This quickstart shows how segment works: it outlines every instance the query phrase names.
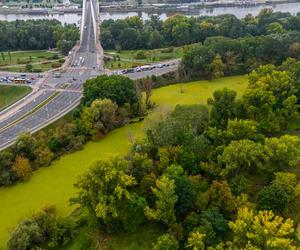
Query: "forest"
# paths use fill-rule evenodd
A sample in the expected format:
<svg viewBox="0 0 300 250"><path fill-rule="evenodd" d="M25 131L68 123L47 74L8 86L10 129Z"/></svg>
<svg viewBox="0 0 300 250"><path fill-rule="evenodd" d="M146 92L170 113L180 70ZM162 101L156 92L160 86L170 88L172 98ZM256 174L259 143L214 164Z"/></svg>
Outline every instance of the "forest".
<svg viewBox="0 0 300 250"><path fill-rule="evenodd" d="M79 39L79 29L74 25L62 25L59 21L55 20L29 20L27 21L18 20L10 22L4 21L0 21L0 51L28 50L34 50L51 49L58 48L63 54L67 54Z"/></svg>

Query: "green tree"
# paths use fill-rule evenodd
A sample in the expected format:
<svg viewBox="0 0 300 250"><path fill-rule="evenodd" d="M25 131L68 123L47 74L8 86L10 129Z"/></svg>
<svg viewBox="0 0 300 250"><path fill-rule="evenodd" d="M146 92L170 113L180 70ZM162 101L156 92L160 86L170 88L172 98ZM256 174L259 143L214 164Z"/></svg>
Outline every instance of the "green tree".
<svg viewBox="0 0 300 250"><path fill-rule="evenodd" d="M288 206L289 200L289 196L286 191L285 187L277 185L272 185L264 187L259 193L258 196L258 206L260 209L267 210L271 210L278 213L282 213L285 212Z"/></svg>
<svg viewBox="0 0 300 250"><path fill-rule="evenodd" d="M224 76L224 72L226 67L222 60L221 56L220 55L216 55L210 66L211 74L211 79L217 79L223 76Z"/></svg>
<svg viewBox="0 0 300 250"><path fill-rule="evenodd" d="M93 101L97 99L105 99L105 98L109 99L116 104L121 107L125 105L125 104L129 104L132 108L136 108L133 106L137 105L138 100L137 99L137 95L134 83L131 79L123 76L109 76L103 75L93 79L89 80L85 82L84 87L84 93L83 104L86 106L90 106Z"/></svg>
<svg viewBox="0 0 300 250"><path fill-rule="evenodd" d="M164 176L160 177L162 178L156 180L156 187L151 189L154 194L156 199L155 204L155 208L153 209L148 206L146 206L145 211L146 216L150 219L151 219L163 222L164 224L168 226L173 226L175 222L176 224L175 209L175 205L178 199L178 197L175 193L175 184L174 180L170 180L168 177Z"/></svg>
<svg viewBox="0 0 300 250"><path fill-rule="evenodd" d="M96 161L91 167L88 172L79 178L75 185L78 191L77 196L71 200L73 203L77 203L89 210L91 217L99 221L103 226L109 226L112 221L120 217L122 205L130 199L131 195L128 189L134 185L135 185L135 179L127 173L128 169L128 162L122 159L116 157L106 160Z"/></svg>
<svg viewBox="0 0 300 250"><path fill-rule="evenodd" d="M34 249L36 245L42 242L42 233L37 223L31 220L23 220L11 233L10 238L8 242L8 248L11 250L21 249L23 250L30 249Z"/></svg>
<svg viewBox="0 0 300 250"><path fill-rule="evenodd" d="M253 211L248 208L239 208L237 218L235 221L229 222L229 226L233 233L234 240L233 241L235 248L239 249L268 249L272 250L283 249L296 249L292 237L293 232L294 234L293 222L291 219L283 220L285 219L279 216L275 216L272 211L259 211L256 215L254 211ZM247 247L250 243L254 247L248 248Z"/></svg>
<svg viewBox="0 0 300 250"><path fill-rule="evenodd" d="M234 118L235 114L236 106L235 98L236 100L236 92L225 88L222 90L218 90L213 93L213 98L209 98L208 100L208 104L212 106L210 114L210 118L212 125L218 128L225 128L227 125L228 120Z"/></svg>
<svg viewBox="0 0 300 250"><path fill-rule="evenodd" d="M206 235L198 232L191 232L187 240L186 247L187 249L196 250L205 250L205 248L204 239Z"/></svg>
<svg viewBox="0 0 300 250"><path fill-rule="evenodd" d="M241 140L239 141L233 141L226 147L224 149L223 153L221 157L221 162L225 163L225 168L221 172L221 176L226 176L245 171L249 172L256 171L263 166L266 161L266 158L263 146L261 143L256 143L252 141L248 140Z"/></svg>
<svg viewBox="0 0 300 250"><path fill-rule="evenodd" d="M31 64L26 64L25 69L27 72L32 72L33 70L33 65Z"/></svg>
<svg viewBox="0 0 300 250"><path fill-rule="evenodd" d="M81 133L87 136L92 136L92 137L96 135L100 137L104 135L113 129L116 123L117 112L118 106L109 99L97 99L92 102L91 107L85 107L82 112L77 124L78 124L78 128Z"/></svg>
<svg viewBox="0 0 300 250"><path fill-rule="evenodd" d="M179 249L179 245L177 240L170 234L164 234L158 238L156 243L154 244L152 249L155 250L177 250Z"/></svg>
<svg viewBox="0 0 300 250"><path fill-rule="evenodd" d="M264 149L268 158L268 164L265 165L266 170L270 172L276 171L280 171L286 169L295 167L299 163L300 157L300 141L299 137L295 136L288 135L284 135L279 138L267 138L265 141Z"/></svg>

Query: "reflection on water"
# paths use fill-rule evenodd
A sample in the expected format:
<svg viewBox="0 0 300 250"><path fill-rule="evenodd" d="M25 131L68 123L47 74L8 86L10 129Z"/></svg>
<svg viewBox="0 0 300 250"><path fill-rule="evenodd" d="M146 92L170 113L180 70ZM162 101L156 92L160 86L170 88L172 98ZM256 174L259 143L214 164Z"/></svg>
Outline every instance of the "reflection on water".
<svg viewBox="0 0 300 250"><path fill-rule="evenodd" d="M222 7L206 9L202 9L196 10L192 13L185 14L188 16L201 16L206 15L213 16L223 14L233 14L240 18L244 17L246 14L250 13L253 15L257 15L261 9L268 7L268 8L272 7L276 11L289 12L295 15L300 11L300 3L285 3L287 4L282 4L262 6L240 7ZM73 23L78 24L80 21L81 15L72 13L62 14L63 15L58 14L44 15L10 14L5 15L0 13L0 20L4 20L11 21L15 20L40 19L56 19L63 23L67 23L69 24ZM138 15L145 20L149 19L151 14L144 12L111 13L106 12L102 12L100 15L102 20L113 19L123 19L130 16L134 16ZM159 14L160 18L164 20L169 16L176 13L163 13Z"/></svg>

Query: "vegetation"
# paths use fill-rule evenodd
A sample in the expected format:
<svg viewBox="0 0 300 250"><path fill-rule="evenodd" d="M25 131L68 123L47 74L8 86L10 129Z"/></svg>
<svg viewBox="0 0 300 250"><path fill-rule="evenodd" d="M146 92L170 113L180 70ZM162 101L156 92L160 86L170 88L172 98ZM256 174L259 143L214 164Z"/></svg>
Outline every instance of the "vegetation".
<svg viewBox="0 0 300 250"><path fill-rule="evenodd" d="M31 92L31 88L22 86L7 86L1 85L0 88L0 110L14 103L18 100L25 96L29 93Z"/></svg>
<svg viewBox="0 0 300 250"><path fill-rule="evenodd" d="M0 69L4 71L19 72L40 72L49 70L53 68L54 66L57 67L55 64L61 64L64 60L59 52L46 51L42 50L35 50L33 51L23 51L3 52L1 53L0 64Z"/></svg>
<svg viewBox="0 0 300 250"><path fill-rule="evenodd" d="M138 123L128 125L123 128L117 129L108 134L101 141L87 143L82 150L62 156L58 160L53 162L50 167L41 169L33 173L29 181L21 183L11 187L4 188L0 188L1 203L0 212L2 225L0 233L0 242L7 243L8 235L7 228L12 228L23 218L27 216L29 211L36 211L45 204L55 204L60 215L68 215L76 206L68 206L68 199L74 195L73 183L75 182L77 176L86 170L88 166L98 159L105 159L113 152L117 152L124 155L128 150L131 142L138 138L143 134L142 123ZM170 86L153 90L153 99L160 106L168 105L169 100L165 96L170 93L173 101L173 105L180 104L204 103L207 98L212 96L214 90L227 86L231 86L241 94L247 85L247 81L246 77L230 77L211 82L201 81L194 83L185 83L184 87L188 96L183 94L179 95L180 91L179 86ZM68 138L66 132L62 129L65 125L65 121L61 121L54 127L52 126L45 131L51 135L56 139L56 135L63 135L63 139L58 141L64 142ZM121 235L116 235L111 244L122 244L118 242L124 242ZM60 144L67 150L73 149L65 144ZM194 98L189 100L189 93L193 93ZM157 235L148 242L152 243L157 236ZM11 209L11 204L14 204L14 209ZM71 117L66 121L72 122ZM160 102L157 99L164 97ZM145 229L145 235L149 231ZM25 198L31 196L30 200ZM106 244L110 245L111 240Z"/></svg>
<svg viewBox="0 0 300 250"><path fill-rule="evenodd" d="M154 17L144 25L137 17L118 22L109 21L104 24L104 36L118 50L122 47L147 46L139 41L141 34L150 48L153 41L159 41L158 34L162 44L179 45L200 41L205 43L191 46L184 51L179 74L141 79L135 82L123 76L101 76L86 82L84 86L84 98L70 123L35 136L24 134L11 149L0 153L1 185L9 185L17 180L24 181L31 175L31 171L48 165L62 153L82 148L86 141L100 139L109 132L146 114L155 106L155 92L153 88L178 79L207 78L208 96L197 97L189 93L195 99L176 100L185 94L185 85L167 102L171 104L186 104L154 112L147 118L145 138L131 139L130 151L126 153L128 143L121 140L113 141L115 147L127 145L120 150L123 155L110 155L94 162L90 157L85 161L92 165L75 182L76 193L70 188L72 207L78 208L76 218L79 223L73 223L72 216L62 219L45 209L41 221L39 214L20 222L11 232L8 249L56 248L75 245L73 239L78 235L81 240L84 232L95 236L79 243L82 248L89 249L95 240L99 244L102 235L134 234L147 223L160 230L155 241L144 248L161 249L206 249L210 250L231 249L296 249L300 246L295 233L295 223L299 223L299 187L300 139L295 133L299 130L300 66L297 53L299 36L297 22L298 18L284 13L273 13L269 10L264 10L256 17L248 16L242 21L227 15L209 18L186 18L182 16L172 17L163 23ZM212 80L221 76L249 72L249 84L245 90L241 77L229 78L240 82L229 87L235 86L239 92L229 88L214 89ZM76 168L68 172L68 176L82 171L82 160L77 158ZM144 60L145 54L141 50L135 55L138 60ZM161 90L178 90L178 84ZM117 37L113 34L108 34L111 30L118 31ZM216 82L221 86L225 83L221 80ZM146 26L149 36L143 31ZM164 31L159 34L159 26ZM137 129L140 125L130 125Z"/></svg>
<svg viewBox="0 0 300 250"><path fill-rule="evenodd" d="M104 20L101 28L102 32L101 39L101 43L105 49L114 49L118 51L123 50L150 49L184 45L201 42L202 44L207 38L219 36L227 37L233 39L250 36L259 36L266 47L271 38L283 43L284 47L275 47L279 49L284 49L286 44L279 37L283 38L290 33L295 36L299 36L299 16L294 16L289 13L274 12L270 9L263 9L257 17L248 14L244 19L239 19L233 15L207 16L195 17L189 18L183 15L176 15L169 18L165 21L161 21L158 16L152 16L150 20L143 23L142 19L138 17L131 17L124 20ZM296 45L294 48L298 48Z"/></svg>
<svg viewBox="0 0 300 250"><path fill-rule="evenodd" d="M30 50L39 50L53 48L58 48L63 54L67 54L79 39L79 32L78 28L74 25L67 25L63 26L59 21L53 20L34 20L22 21L18 20L12 22L2 21L0 22L1 30L3 31L0 35L0 51Z"/></svg>

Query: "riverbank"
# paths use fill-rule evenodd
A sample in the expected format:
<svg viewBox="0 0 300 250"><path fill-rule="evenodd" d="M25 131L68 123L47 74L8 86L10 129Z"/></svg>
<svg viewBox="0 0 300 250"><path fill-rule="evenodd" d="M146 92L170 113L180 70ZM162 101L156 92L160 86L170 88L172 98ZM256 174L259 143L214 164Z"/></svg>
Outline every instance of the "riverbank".
<svg viewBox="0 0 300 250"><path fill-rule="evenodd" d="M100 12L109 13L120 13L137 12L139 13L144 12L152 14L172 13L173 12L187 14L193 14L197 13L202 10L210 10L216 8L243 8L260 7L269 8L274 7L274 5L288 4L291 3L299 3L299 0L263 0L251 1L248 0L244 1L227 1L205 2L199 2L184 4L150 4L138 6L139 5L120 4L100 5ZM3 5L0 9L0 14L7 15L13 14L20 15L52 15L77 14L82 14L82 9L78 7L74 8L66 7L40 8L21 8L16 6L8 7Z"/></svg>

